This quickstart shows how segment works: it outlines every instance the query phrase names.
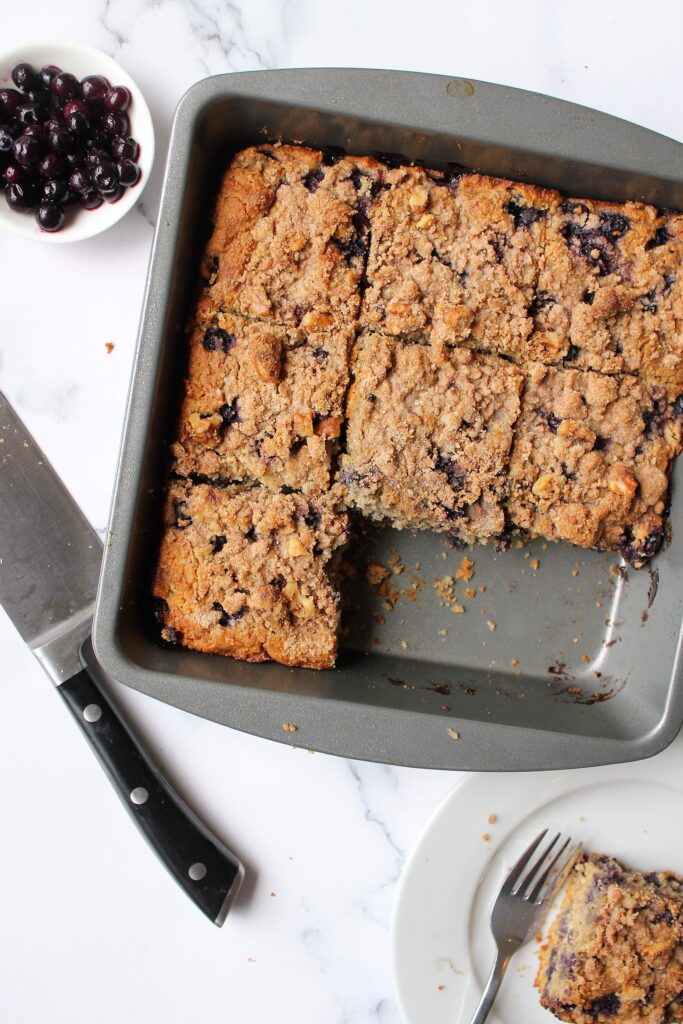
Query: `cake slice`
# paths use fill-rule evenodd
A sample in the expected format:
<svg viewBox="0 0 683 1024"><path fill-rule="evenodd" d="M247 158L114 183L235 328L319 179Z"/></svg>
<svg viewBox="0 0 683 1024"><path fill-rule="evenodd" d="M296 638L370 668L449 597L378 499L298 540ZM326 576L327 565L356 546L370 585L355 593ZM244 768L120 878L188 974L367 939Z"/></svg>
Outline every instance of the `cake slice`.
<svg viewBox="0 0 683 1024"><path fill-rule="evenodd" d="M612 204L586 200L566 199L556 202L548 219L536 300L532 344L561 354L566 363L606 373L628 372L640 375L646 383L661 387L674 400L683 390L683 217L670 215L639 203Z"/></svg>
<svg viewBox="0 0 683 1024"><path fill-rule="evenodd" d="M561 1020L575 1024L662 1024L683 1019L678 999L683 992L683 882L679 876L666 871L644 875L608 856L592 855L579 862L572 873L559 914L553 922L540 953L540 965L535 983L540 992L540 1003Z"/></svg>
<svg viewBox="0 0 683 1024"><path fill-rule="evenodd" d="M313 149L275 144L266 144L238 152L224 177L215 206L213 231L205 249L203 270L207 296L216 310L230 310L285 326L321 329L336 323L349 323L357 316L366 258L368 222L363 210L382 168L369 158L341 159Z"/></svg>
<svg viewBox="0 0 683 1024"><path fill-rule="evenodd" d="M579 546L619 551L635 567L641 567L657 551L664 537L664 525L668 507L668 483L673 460L681 448L681 403L672 404L631 376L609 376L592 372L530 364L527 368L524 395L509 466L507 512L510 525L529 535L568 541Z"/></svg>
<svg viewBox="0 0 683 1024"><path fill-rule="evenodd" d="M521 360L529 357L527 341L532 330L533 303L544 240L546 215L557 193L532 186L474 174L449 174L416 167L402 167L386 172L381 191L370 209L370 248L361 318L363 326L412 340L447 335L451 343L466 343L485 351L512 356Z"/></svg>
<svg viewBox="0 0 683 1024"><path fill-rule="evenodd" d="M179 475L204 481L255 480L277 489L287 486L314 494L330 488L330 464L342 428L345 396L349 378L349 352L353 335L351 328L336 328L325 333L283 328L225 313L197 323L190 334L188 371L176 442L172 448L174 469Z"/></svg>
<svg viewBox="0 0 683 1024"><path fill-rule="evenodd" d="M157 618L163 640L197 650L255 662L271 659L286 664L320 669L334 666L339 622L339 597L327 573L346 538L347 520L329 496L311 502L301 495L273 493L261 487L226 486L222 488L176 480L170 483L165 508L164 527L153 590Z"/></svg>
<svg viewBox="0 0 683 1024"><path fill-rule="evenodd" d="M502 496L513 427L519 412L522 375L514 365L495 356L477 354L468 349L452 349L399 340L368 331L359 338L354 351L352 370L354 379L348 398L346 446L340 460L340 476L348 501L367 516L396 526L444 531L469 544L499 535L504 527Z"/></svg>

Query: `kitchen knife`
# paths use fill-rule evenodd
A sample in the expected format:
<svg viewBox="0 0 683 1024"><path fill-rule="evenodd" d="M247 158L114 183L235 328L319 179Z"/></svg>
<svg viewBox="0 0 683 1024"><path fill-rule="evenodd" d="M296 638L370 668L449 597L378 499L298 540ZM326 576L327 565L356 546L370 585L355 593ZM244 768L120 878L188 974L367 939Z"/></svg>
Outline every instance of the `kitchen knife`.
<svg viewBox="0 0 683 1024"><path fill-rule="evenodd" d="M212 921L221 926L243 877L243 866L180 799L142 749L106 694L104 674L97 664L89 639L102 551L101 542L2 393L0 391L0 603L45 670L106 771L113 786L143 835L185 892Z"/></svg>

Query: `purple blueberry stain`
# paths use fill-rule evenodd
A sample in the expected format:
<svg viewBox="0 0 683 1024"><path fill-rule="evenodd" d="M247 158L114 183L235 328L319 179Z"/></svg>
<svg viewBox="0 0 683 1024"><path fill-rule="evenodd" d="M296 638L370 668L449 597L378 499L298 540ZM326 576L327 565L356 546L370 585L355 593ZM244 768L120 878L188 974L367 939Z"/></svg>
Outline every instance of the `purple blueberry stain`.
<svg viewBox="0 0 683 1024"><path fill-rule="evenodd" d="M236 343L236 339L235 335L217 327L212 327L207 330L203 337L203 346L208 351L220 351L226 354L233 348Z"/></svg>
<svg viewBox="0 0 683 1024"><path fill-rule="evenodd" d="M270 586L271 586L277 590L282 590L284 587L286 582L284 577L280 575L268 580Z"/></svg>
<svg viewBox="0 0 683 1024"><path fill-rule="evenodd" d="M307 173L304 178L303 181L305 188L311 193L315 193L324 178L325 172L322 167L316 169Z"/></svg>
<svg viewBox="0 0 683 1024"><path fill-rule="evenodd" d="M248 541L254 543L257 539L257 532L255 527L252 523L245 532L245 537Z"/></svg>
<svg viewBox="0 0 683 1024"><path fill-rule="evenodd" d="M672 274L663 274L664 284L661 294L666 296L670 291L672 286L676 280L676 275Z"/></svg>
<svg viewBox="0 0 683 1024"><path fill-rule="evenodd" d="M341 483L347 486L357 486L363 488L368 486L368 475L357 470L353 469L351 470L345 470L341 472L340 477Z"/></svg>
<svg viewBox="0 0 683 1024"><path fill-rule="evenodd" d="M594 300L595 295L595 291L589 290L591 289L586 289L582 296L582 302L588 305L592 305Z"/></svg>
<svg viewBox="0 0 683 1024"><path fill-rule="evenodd" d="M495 256L497 263L502 263L504 258L504 250L508 243L508 238L503 232L494 232L490 239L490 243L494 251Z"/></svg>
<svg viewBox="0 0 683 1024"><path fill-rule="evenodd" d="M614 252L612 239L598 231L585 228L569 220L561 229L561 233L569 248L576 254L581 256L598 271L599 276L603 276L613 272L616 266L616 257Z"/></svg>
<svg viewBox="0 0 683 1024"><path fill-rule="evenodd" d="M467 479L467 473L460 467L456 461L438 452L435 465L435 469L445 475L452 490L456 492L462 490L465 486Z"/></svg>
<svg viewBox="0 0 683 1024"><path fill-rule="evenodd" d="M645 244L645 250L651 250L667 243L671 237L666 226L661 226L656 229L654 235Z"/></svg>
<svg viewBox="0 0 683 1024"><path fill-rule="evenodd" d="M504 207L505 211L512 217L515 229L516 230L521 227L528 228L535 223L543 219L547 216L547 210L530 206L525 206L520 204L514 200L509 200Z"/></svg>
<svg viewBox="0 0 683 1024"><path fill-rule="evenodd" d="M388 152L376 151L372 154L378 162L383 164L390 169L397 169L402 166L410 164L409 159L402 154Z"/></svg>
<svg viewBox="0 0 683 1024"><path fill-rule="evenodd" d="M321 525L322 517L320 510L315 505L311 505L303 517L304 521L309 528L316 531Z"/></svg>
<svg viewBox="0 0 683 1024"><path fill-rule="evenodd" d="M571 215L578 215L584 217L584 224L590 213L588 206L580 201L564 200L561 205L561 209L563 213Z"/></svg>
<svg viewBox="0 0 683 1024"><path fill-rule="evenodd" d="M538 406L533 409L537 416L545 422L549 430L554 434L557 432L558 427L562 420L555 415L539 406Z"/></svg>
<svg viewBox="0 0 683 1024"><path fill-rule="evenodd" d="M451 261L440 253L439 251L433 248L432 252L432 256L439 262L450 269L454 269Z"/></svg>
<svg viewBox="0 0 683 1024"><path fill-rule="evenodd" d="M600 231L606 237L612 240L616 240L624 236L632 225L627 217L619 213L602 211L600 214Z"/></svg>
<svg viewBox="0 0 683 1024"><path fill-rule="evenodd" d="M315 359L319 361L325 361L329 356L329 351L322 347L317 347L312 350L312 354Z"/></svg>
<svg viewBox="0 0 683 1024"><path fill-rule="evenodd" d="M364 209L360 209L360 203L359 205L359 209L353 214L351 219L355 230L360 235L367 233L370 227L370 221Z"/></svg>
<svg viewBox="0 0 683 1024"><path fill-rule="evenodd" d="M215 554L219 553L225 545L227 539L225 535L215 535L211 540L211 545L212 553Z"/></svg>
<svg viewBox="0 0 683 1024"><path fill-rule="evenodd" d="M191 525L193 521L191 516L187 512L187 506L186 501L179 499L173 499L173 505L174 521L173 526L179 529L184 529Z"/></svg>
<svg viewBox="0 0 683 1024"><path fill-rule="evenodd" d="M355 234L351 239L342 239L332 238L331 240L346 261L347 265L352 266L356 259L360 259L364 260L367 254L367 246L365 242Z"/></svg>
<svg viewBox="0 0 683 1024"><path fill-rule="evenodd" d="M568 978L573 979L575 976L576 969L580 966L580 959L577 954L572 952L562 954L560 961L561 968Z"/></svg>
<svg viewBox="0 0 683 1024"><path fill-rule="evenodd" d="M531 317L535 316L544 309L556 303L557 299L549 292L545 290L541 290L534 294L532 301L527 310L527 315Z"/></svg>
<svg viewBox="0 0 683 1024"><path fill-rule="evenodd" d="M225 627L231 627L237 622L244 617L247 609L246 605L242 607L235 612L227 612L223 606L218 602L214 602L212 606L212 610L219 612L218 625Z"/></svg>
<svg viewBox="0 0 683 1024"><path fill-rule="evenodd" d="M615 993L609 993L591 1001L586 1008L586 1013L590 1016L597 1017L601 1014L604 1016L613 1016L620 1012L621 1006L621 1002L619 996Z"/></svg>
<svg viewBox="0 0 683 1024"><path fill-rule="evenodd" d="M656 294L654 290L651 290L643 296L640 299L641 306L644 312L655 314L658 312L658 305L655 300Z"/></svg>
<svg viewBox="0 0 683 1024"><path fill-rule="evenodd" d="M669 926L673 925L675 920L674 916L669 908L667 906L663 911L653 916L652 920L652 924L656 925L659 924L664 923Z"/></svg>
<svg viewBox="0 0 683 1024"><path fill-rule="evenodd" d="M218 413L221 419L221 424L223 429L227 429L240 419L239 418L237 404L238 400L235 397L230 403L226 403L218 409Z"/></svg>
<svg viewBox="0 0 683 1024"><path fill-rule="evenodd" d="M624 532L624 539L620 547L621 554L625 561L637 569L643 567L658 551L664 541L664 532L662 528L652 531L643 541L635 540L631 527L627 526Z"/></svg>

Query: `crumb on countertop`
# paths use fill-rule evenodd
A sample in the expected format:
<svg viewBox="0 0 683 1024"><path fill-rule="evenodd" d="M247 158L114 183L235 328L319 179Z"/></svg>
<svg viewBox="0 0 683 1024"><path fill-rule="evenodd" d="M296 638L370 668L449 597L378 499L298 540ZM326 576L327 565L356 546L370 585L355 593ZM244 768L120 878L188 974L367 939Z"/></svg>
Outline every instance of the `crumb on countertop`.
<svg viewBox="0 0 683 1024"><path fill-rule="evenodd" d="M497 820L497 816L492 813L488 815L487 822L490 824L494 824Z"/></svg>
<svg viewBox="0 0 683 1024"><path fill-rule="evenodd" d="M113 351L115 347L115 343L111 342L105 342L105 347L107 354L111 354Z"/></svg>
<svg viewBox="0 0 683 1024"><path fill-rule="evenodd" d="M282 724L282 729L287 732L292 733L297 731L298 726L291 722L286 722Z"/></svg>
<svg viewBox="0 0 683 1024"><path fill-rule="evenodd" d="M458 740L460 739L460 733L455 729L451 727L448 727L447 732L451 739Z"/></svg>

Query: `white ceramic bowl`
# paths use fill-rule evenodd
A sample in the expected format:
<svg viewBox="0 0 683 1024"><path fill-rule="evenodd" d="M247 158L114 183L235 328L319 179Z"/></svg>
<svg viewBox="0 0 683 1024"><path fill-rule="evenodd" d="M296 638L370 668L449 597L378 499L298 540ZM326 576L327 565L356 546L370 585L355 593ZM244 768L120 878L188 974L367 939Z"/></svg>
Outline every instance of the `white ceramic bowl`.
<svg viewBox="0 0 683 1024"><path fill-rule="evenodd" d="M53 64L81 79L90 74L102 74L114 85L125 85L130 91L133 99L129 108L130 133L140 144L139 165L141 169L140 181L133 187L125 189L121 198L114 203L104 203L97 209L88 211L75 204L66 208L66 223L60 231L52 233L42 231L37 225L33 212L17 213L8 208L4 195L0 195L0 227L39 241L51 243L64 243L82 240L98 234L119 221L138 201L149 177L154 157L154 131L150 112L141 91L129 75L110 57L96 48L76 41L61 40L22 43L0 53L0 87L14 87L11 77L11 69L19 62L28 62L38 70L46 64Z"/></svg>

